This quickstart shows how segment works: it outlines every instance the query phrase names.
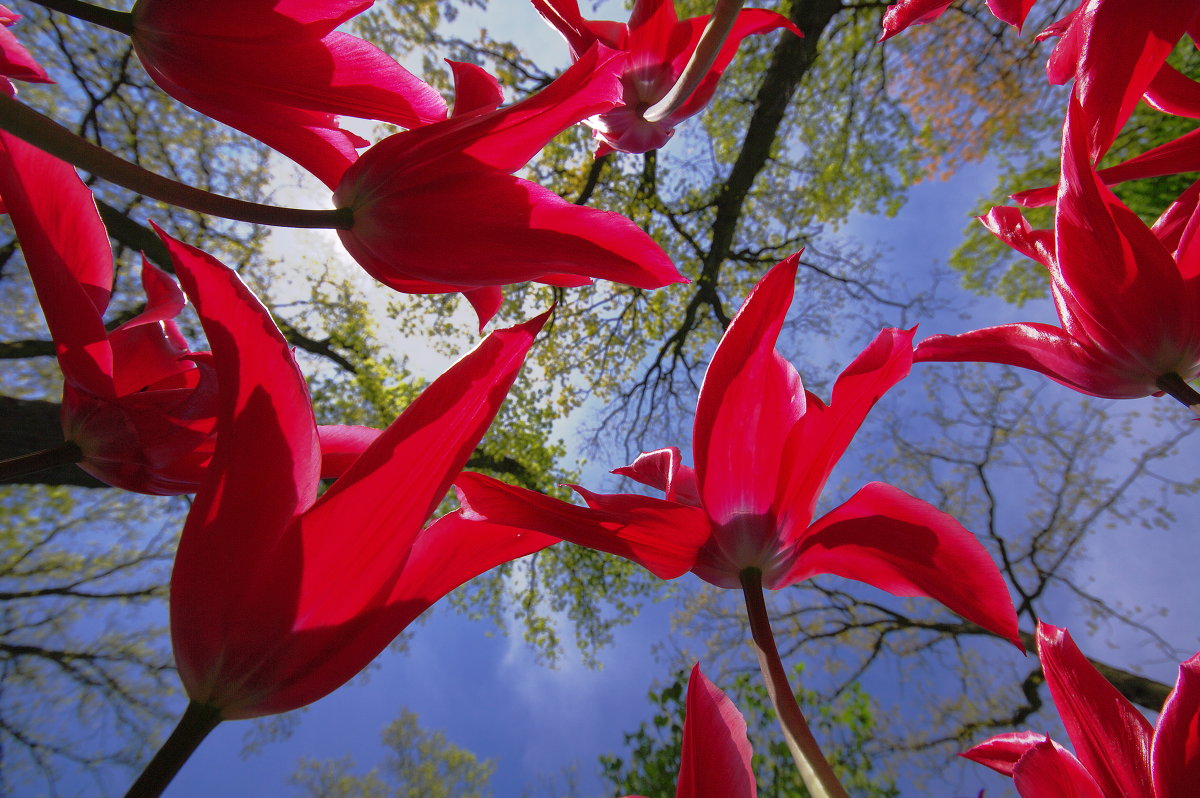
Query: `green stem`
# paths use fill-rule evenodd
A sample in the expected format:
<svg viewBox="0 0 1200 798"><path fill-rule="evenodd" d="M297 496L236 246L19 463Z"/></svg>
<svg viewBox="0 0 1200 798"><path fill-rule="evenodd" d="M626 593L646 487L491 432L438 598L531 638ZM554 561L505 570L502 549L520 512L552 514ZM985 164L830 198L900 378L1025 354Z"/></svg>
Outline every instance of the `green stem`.
<svg viewBox="0 0 1200 798"><path fill-rule="evenodd" d="M80 462L84 455L76 443L68 441L56 446L0 461L0 482L7 482L15 478L57 466Z"/></svg>
<svg viewBox="0 0 1200 798"><path fill-rule="evenodd" d="M743 0L717 0L714 12L706 26L694 51L676 83L662 99L643 113L643 118L650 123L662 121L684 104L707 75L732 29L743 4Z"/></svg>
<svg viewBox="0 0 1200 798"><path fill-rule="evenodd" d="M124 160L76 135L47 117L10 97L0 94L0 128L40 149L94 175L143 195L186 209L234 220L279 227L349 230L353 225L352 209L320 210L298 209L248 202L204 191L153 173L137 165Z"/></svg>
<svg viewBox="0 0 1200 798"><path fill-rule="evenodd" d="M221 721L219 709L195 702L190 702L177 726L126 794L126 798L157 798L166 788L190 756L204 739Z"/></svg>
<svg viewBox="0 0 1200 798"><path fill-rule="evenodd" d="M132 35L134 30L132 16L129 12L123 12L109 9L76 0L32 0L37 4L88 22L102 26L126 35Z"/></svg>
<svg viewBox="0 0 1200 798"><path fill-rule="evenodd" d="M1156 381L1156 386L1165 393L1171 396L1186 406L1195 413L1200 414L1200 394L1179 375L1173 372L1159 377Z"/></svg>
<svg viewBox="0 0 1200 798"><path fill-rule="evenodd" d="M760 569L747 567L740 575L754 646L772 704L779 720L786 743L796 763L803 781L813 798L850 798L821 751L797 703L778 652L763 597Z"/></svg>

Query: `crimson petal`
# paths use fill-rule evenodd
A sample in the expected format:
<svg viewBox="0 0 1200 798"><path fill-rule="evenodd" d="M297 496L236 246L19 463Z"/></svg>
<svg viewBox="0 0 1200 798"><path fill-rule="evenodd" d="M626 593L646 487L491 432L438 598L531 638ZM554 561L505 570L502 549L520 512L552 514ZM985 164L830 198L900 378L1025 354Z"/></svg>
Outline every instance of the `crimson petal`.
<svg viewBox="0 0 1200 798"><path fill-rule="evenodd" d="M933 598L952 611L1021 648L1016 615L1004 581L990 556L977 539L948 514L888 484L870 483L844 503L813 524L798 543L799 553L793 570L770 587L782 587L824 572L860 581L899 596L921 596Z"/></svg>

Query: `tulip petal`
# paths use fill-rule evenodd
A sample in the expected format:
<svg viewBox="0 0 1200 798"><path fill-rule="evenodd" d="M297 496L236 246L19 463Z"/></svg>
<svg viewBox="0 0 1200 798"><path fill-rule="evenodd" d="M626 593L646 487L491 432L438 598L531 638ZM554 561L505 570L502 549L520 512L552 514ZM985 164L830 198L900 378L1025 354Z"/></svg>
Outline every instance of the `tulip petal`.
<svg viewBox="0 0 1200 798"><path fill-rule="evenodd" d="M354 230L338 232L348 251L368 272L385 284L396 285L395 278L442 283L451 278L459 285L475 287L510 284L568 273L611 280L647 289L683 281L665 252L631 221L616 213L575 205L539 185L503 173L481 170L417 176L387 204L387 213L372 213L374 228L356 226ZM463 220L470 220L464 232Z"/></svg>
<svg viewBox="0 0 1200 798"><path fill-rule="evenodd" d="M534 7L543 18L563 36L570 48L572 59L577 60L595 43L599 42L610 48L623 50L628 32L627 25L618 22L605 20L597 21L585 20L580 13L577 0L532 0Z"/></svg>
<svg viewBox="0 0 1200 798"><path fill-rule="evenodd" d="M427 387L297 522L302 541L302 562L320 562L322 567L305 569L301 579L296 628L343 624L366 606L378 605L390 591L415 537L444 496L497 413L519 371L538 331L549 317L549 311L525 323L492 333L472 351ZM342 575L355 573L357 578L348 584Z"/></svg>
<svg viewBox="0 0 1200 798"><path fill-rule="evenodd" d="M1161 712L1155 732L1152 748L1152 769L1155 788L1155 798L1187 798L1192 795L1200 781L1200 653L1180 665L1178 679Z"/></svg>
<svg viewBox="0 0 1200 798"><path fill-rule="evenodd" d="M271 686L270 693L259 700L246 702L222 713L228 719L253 717L283 712L306 705L330 693L364 668L423 612L454 589L498 565L531 554L557 542L557 538L485 522L464 520L460 513L450 513L420 533L402 566L396 564L396 574L388 581L395 586L381 594L378 602L336 625L296 630L273 660L264 662L256 678Z"/></svg>
<svg viewBox="0 0 1200 798"><path fill-rule="evenodd" d="M703 675L697 663L692 670L688 685L680 767L676 798L756 798L757 790L751 763L752 750L747 735L747 726L744 718L730 699Z"/></svg>
<svg viewBox="0 0 1200 798"><path fill-rule="evenodd" d="M1165 113L1192 118L1200 118L1200 82L1192 79L1184 75L1169 64L1164 63L1145 92L1144 99L1147 105Z"/></svg>
<svg viewBox="0 0 1200 798"><path fill-rule="evenodd" d="M809 395L806 414L785 437L785 452L775 507L781 540L794 542L802 535L812 517L816 502L831 472L875 403L892 387L909 373L913 359L913 330L884 329L838 377L828 407L815 396Z"/></svg>
<svg viewBox="0 0 1200 798"><path fill-rule="evenodd" d="M1047 739L1032 747L1017 764L1014 770L1014 785L1022 798L1107 798L1105 794L1087 770L1073 755ZM1120 794L1125 798L1136 798L1131 794Z"/></svg>
<svg viewBox="0 0 1200 798"><path fill-rule="evenodd" d="M1067 631L1039 622L1038 631L1038 652L1052 697L1078 757L1100 786L1104 795L1121 796L1128 798L1154 798L1150 762L1152 727L1133 705L1099 674L1078 649Z"/></svg>
<svg viewBox="0 0 1200 798"><path fill-rule="evenodd" d="M102 317L111 296L113 258L107 235L90 193L71 166L8 134L0 132L0 193L15 229L57 351L59 362L66 378L89 393L114 398L112 355Z"/></svg>
<svg viewBox="0 0 1200 798"><path fill-rule="evenodd" d="M341 476L360 455L382 434L381 430L369 427L356 425L320 425L318 429L322 460L321 479L333 479Z"/></svg>
<svg viewBox="0 0 1200 798"><path fill-rule="evenodd" d="M682 458L678 447L669 447L664 449L642 453L631 465L612 470L611 473L628 477L665 493L667 501L694 506L701 506L695 473L691 468L682 465Z"/></svg>
<svg viewBox="0 0 1200 798"><path fill-rule="evenodd" d="M881 42L899 33L912 25L929 23L941 15L951 5L951 0L899 0L889 5L883 17Z"/></svg>
<svg viewBox="0 0 1200 798"><path fill-rule="evenodd" d="M693 438L696 474L705 508L718 526L740 515L769 515L783 463L787 434L805 414L805 393L796 369L773 349L791 302L799 253L774 266L752 291L719 342L705 375L696 409Z"/></svg>
<svg viewBox="0 0 1200 798"><path fill-rule="evenodd" d="M1011 777L1015 766L1022 756L1036 745L1047 740L1046 735L1029 731L999 734L959 754L959 756L986 766L999 773Z"/></svg>
<svg viewBox="0 0 1200 798"><path fill-rule="evenodd" d="M899 596L923 596L937 600L952 611L1021 648L1016 616L1005 582L991 558L979 541L948 514L890 485L871 482L848 500L813 524L798 543L799 553L793 570L770 587L782 587L818 574L833 574L860 581Z"/></svg>
<svg viewBox="0 0 1200 798"><path fill-rule="evenodd" d="M8 28L20 18L4 6L0 6L0 75L28 82L53 83L45 71Z"/></svg>
<svg viewBox="0 0 1200 798"><path fill-rule="evenodd" d="M1039 323L1016 323L981 329L957 335L936 335L919 342L914 355L915 362L982 362L999 363L1033 370L1075 390L1091 395L1109 398L1141 398L1158 390L1149 374L1144 372L1124 373L1113 360L1092 349L1086 347L1059 328Z"/></svg>
<svg viewBox="0 0 1200 798"><path fill-rule="evenodd" d="M172 576L171 627L177 664L188 693L194 700L206 700L218 687L221 667L227 664L224 653L260 636L265 629L245 630L243 591L251 590L280 565L271 563L273 550L288 525L315 498L320 464L318 437L306 386L288 346L265 309L231 270L204 253L160 232L185 290L193 302L209 340L220 387L217 443L211 464L185 523ZM274 619L288 612L288 606L262 607L264 617ZM241 589L214 590L214 585L236 585ZM288 596L279 594L274 603L288 605Z"/></svg>
<svg viewBox="0 0 1200 798"><path fill-rule="evenodd" d="M671 579L690 571L700 548L709 537L709 520L702 510L647 497L631 495L602 496L579 490L595 506L581 507L472 472L463 472L456 482L466 517L539 532L590 548L623 557L643 566L660 578Z"/></svg>

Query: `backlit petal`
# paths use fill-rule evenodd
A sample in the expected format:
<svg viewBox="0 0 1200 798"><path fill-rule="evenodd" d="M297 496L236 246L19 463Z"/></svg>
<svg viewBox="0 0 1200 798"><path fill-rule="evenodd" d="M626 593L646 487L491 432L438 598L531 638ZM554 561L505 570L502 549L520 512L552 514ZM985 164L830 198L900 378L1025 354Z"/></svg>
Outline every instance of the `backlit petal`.
<svg viewBox="0 0 1200 798"><path fill-rule="evenodd" d="M814 523L799 542L799 553L793 571L771 587L782 587L824 572L860 581L899 596L923 596L935 599L952 611L1021 648L1015 612L1006 584L994 562L979 541L948 514L890 485L870 482L849 500Z"/></svg>
<svg viewBox="0 0 1200 798"><path fill-rule="evenodd" d="M1038 652L1053 700L1073 745L1076 755L1101 787L1104 795L1128 798L1155 798L1150 769L1150 755L1152 727L1136 708L1097 672L1078 649L1066 630L1038 623Z"/></svg>

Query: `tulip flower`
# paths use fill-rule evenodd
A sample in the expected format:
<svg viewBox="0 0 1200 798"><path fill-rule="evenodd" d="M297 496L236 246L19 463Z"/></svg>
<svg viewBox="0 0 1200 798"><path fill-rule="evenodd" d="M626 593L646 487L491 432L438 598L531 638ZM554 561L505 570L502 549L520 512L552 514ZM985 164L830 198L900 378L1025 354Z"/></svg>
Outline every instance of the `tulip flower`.
<svg viewBox="0 0 1200 798"><path fill-rule="evenodd" d="M482 571L551 544L554 539L521 530L467 523L453 513L422 532L423 526L491 422L547 314L510 329L498 331L428 387L319 499L319 437L305 384L287 344L264 309L232 271L198 250L168 239L176 270L208 336L220 386L216 450L183 529L171 581L171 632L177 667L189 698L215 720L247 718L290 710L319 699L354 676L415 618L441 596Z"/></svg>
<svg viewBox="0 0 1200 798"><path fill-rule="evenodd" d="M1079 796L1083 798L1191 798L1200 782L1200 653L1180 665L1177 683L1168 697L1155 726L1095 670L1079 650L1066 630L1038 623L1038 651L1051 695L1075 750L1074 755L1042 733L1024 732L997 735L961 755L1011 777L1022 798L1040 798L1044 796Z"/></svg>
<svg viewBox="0 0 1200 798"><path fill-rule="evenodd" d="M374 0L296 0L282 4L274 0L137 0L128 23L136 53L152 78L165 92L198 111L242 131L302 164L331 187L367 142L338 126L338 114L412 127L446 118L445 103L437 92L372 44L334 29L371 6Z"/></svg>
<svg viewBox="0 0 1200 798"><path fill-rule="evenodd" d="M0 90L10 96L14 95L16 90L9 79L15 79L30 82L53 83L44 70L27 50L8 29L20 19L20 15L14 13L5 6L0 5Z"/></svg>
<svg viewBox="0 0 1200 798"><path fill-rule="evenodd" d="M721 77L745 37L782 28L803 35L791 21L778 13L755 8L738 12L725 39L718 43L709 66L697 83L665 117L648 121L644 112L664 99L679 81L698 47L711 16L678 20L672 0L635 0L628 24L583 19L576 0L532 0L536 9L565 39L576 62L596 43L628 54L621 75L621 104L586 120L599 142L596 157L615 151L641 153L661 147L670 139L677 124L701 112L711 100Z"/></svg>
<svg viewBox="0 0 1200 798"><path fill-rule="evenodd" d="M218 385L209 353L191 351L173 320L184 307L186 299L170 275L143 259L142 284L147 300L143 311L109 332L103 322L113 286L113 258L108 236L89 191L69 165L7 134L0 133L0 197L9 213L53 340L64 379L62 422L66 442L55 462L77 462L83 470L109 485L141 493L168 495L196 492L213 451ZM323 477L337 476L379 433L361 426L322 427Z"/></svg>
<svg viewBox="0 0 1200 798"><path fill-rule="evenodd" d="M730 699L701 673L698 662L691 671L687 691L680 767L675 798L756 798L757 790L751 763L752 750L747 737L747 726L744 718Z"/></svg>
<svg viewBox="0 0 1200 798"><path fill-rule="evenodd" d="M884 330L837 379L830 405L804 390L796 370L773 348L791 301L798 254L775 266L757 285L721 339L706 373L697 405L693 442L696 469L683 466L679 449L669 448L643 454L631 465L614 471L665 493L665 499L629 494L603 495L575 488L589 506L581 507L467 472L457 480L468 516L538 531L634 560L664 579L690 571L718 587L740 587L746 571L760 571L762 585L779 589L818 574L835 574L869 584L899 596L928 596L1018 646L1016 617L1003 580L981 543L949 516L892 486L873 482L815 522L811 516L830 472L875 402L910 371L913 331Z"/></svg>
<svg viewBox="0 0 1200 798"><path fill-rule="evenodd" d="M475 66L453 63L457 93L453 117L446 121L395 134L366 151L344 174L334 194L335 206L352 211L353 227L338 233L349 254L377 280L397 290L418 293L464 292L477 310L482 325L495 313L500 301L499 285L531 280L562 286L578 286L598 277L647 289L684 281L660 247L628 219L618 214L576 205L535 184L512 175L563 129L594 112L613 107L620 93L614 71L621 58L595 48L548 87L515 105L500 109L501 91L494 78Z"/></svg>
<svg viewBox="0 0 1200 798"><path fill-rule="evenodd" d="M931 22L942 14L951 4L952 0L900 0L889 5L883 17L881 41L888 39L915 24L925 24ZM1029 12L1036 0L987 0L987 7L996 18L1020 31Z"/></svg>
<svg viewBox="0 0 1200 798"><path fill-rule="evenodd" d="M1099 181L1088 155L1087 127L1077 122L1082 109L1073 98L1064 128L1062 170L1053 230L1033 230L1014 207L993 208L982 220L989 229L1016 250L1043 264L1050 271L1051 287L1062 328L1040 323L1007 324L957 335L938 335L921 342L916 351L917 361L969 361L996 362L1035 370L1077 391L1106 398L1137 398L1166 390L1191 405L1179 392L1187 389L1186 382L1200 373L1200 242L1196 204L1199 187L1188 189L1150 229Z"/></svg>

